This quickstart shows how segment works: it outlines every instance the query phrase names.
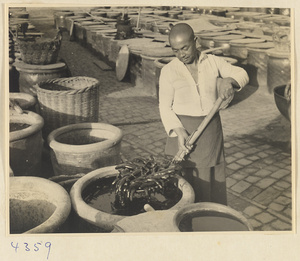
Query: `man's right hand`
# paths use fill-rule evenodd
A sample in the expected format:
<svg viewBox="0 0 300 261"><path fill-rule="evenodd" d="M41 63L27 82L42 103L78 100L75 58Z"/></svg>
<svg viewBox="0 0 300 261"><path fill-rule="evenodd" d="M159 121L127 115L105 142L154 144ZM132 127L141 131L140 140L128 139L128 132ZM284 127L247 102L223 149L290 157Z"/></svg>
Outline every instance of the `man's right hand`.
<svg viewBox="0 0 300 261"><path fill-rule="evenodd" d="M177 134L178 138L178 145L179 149L180 149L186 152L187 154L189 151L189 150L185 145L186 141L188 137L189 136L187 132L184 128L181 127L173 129L173 131Z"/></svg>

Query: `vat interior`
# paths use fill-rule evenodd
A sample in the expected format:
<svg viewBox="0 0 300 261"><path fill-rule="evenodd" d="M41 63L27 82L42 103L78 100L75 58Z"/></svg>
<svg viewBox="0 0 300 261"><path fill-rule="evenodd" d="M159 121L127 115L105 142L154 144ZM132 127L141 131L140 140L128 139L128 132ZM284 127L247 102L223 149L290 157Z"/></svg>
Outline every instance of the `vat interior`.
<svg viewBox="0 0 300 261"><path fill-rule="evenodd" d="M42 89L54 91L68 91L74 89L74 88L67 87L62 85L50 82L48 83L49 82L45 83L44 83L40 86L38 86Z"/></svg>
<svg viewBox="0 0 300 261"><path fill-rule="evenodd" d="M280 98L286 100L285 96L284 98L285 87L287 86L283 85L275 89L274 90L274 91L277 97L279 96Z"/></svg>
<svg viewBox="0 0 300 261"><path fill-rule="evenodd" d="M75 129L61 134L56 137L56 141L60 143L74 145L82 145L91 144L95 143L102 142L109 139L112 139L116 136L111 132L106 130L100 129Z"/></svg>
<svg viewBox="0 0 300 261"><path fill-rule="evenodd" d="M56 206L52 203L41 197L43 199L35 199L31 197L27 199L21 199L22 195L20 195L15 198L10 198L9 202L10 216L10 233L15 234L23 233L43 223L55 212Z"/></svg>
<svg viewBox="0 0 300 261"><path fill-rule="evenodd" d="M37 120L30 116L25 114L21 114L19 115L11 115L10 118L10 132L19 130L24 129L33 125L37 124Z"/></svg>
<svg viewBox="0 0 300 261"><path fill-rule="evenodd" d="M26 123L20 122L10 122L9 127L9 131L12 132L21 130L29 127L30 126L32 125Z"/></svg>
<svg viewBox="0 0 300 261"><path fill-rule="evenodd" d="M164 194L156 193L149 198L139 195L133 198L133 200L127 206L127 208L117 208L114 206L115 198L115 188L112 184L116 176L107 176L109 177L100 178L87 185L83 190L82 195L83 200L89 205L94 208L107 213L117 215L130 216L138 214L145 212L144 208L143 208L146 203L151 205L155 210L161 210L168 209L174 206L182 197L182 191L173 183L178 181L176 178L169 179L171 180L166 183L166 188Z"/></svg>
<svg viewBox="0 0 300 261"><path fill-rule="evenodd" d="M229 214L216 211L195 210L182 214L178 225L180 232L186 232L215 231L247 231L249 230L246 225L234 216Z"/></svg>
<svg viewBox="0 0 300 261"><path fill-rule="evenodd" d="M21 108L25 107L29 102L28 100L20 98L14 98L13 100L17 102Z"/></svg>

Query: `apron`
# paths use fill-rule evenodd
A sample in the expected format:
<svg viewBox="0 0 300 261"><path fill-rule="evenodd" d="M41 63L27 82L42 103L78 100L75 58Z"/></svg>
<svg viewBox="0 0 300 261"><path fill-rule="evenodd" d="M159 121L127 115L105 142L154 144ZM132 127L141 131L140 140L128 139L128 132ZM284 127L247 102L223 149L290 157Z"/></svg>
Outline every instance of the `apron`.
<svg viewBox="0 0 300 261"><path fill-rule="evenodd" d="M203 168L212 167L224 162L224 151L223 134L220 116L219 117L219 113L216 113L204 130L200 136L195 142L192 150L185 158L182 162L182 166L186 168ZM196 116L177 115L185 129L186 129L189 135L198 127L200 123L204 120L205 116ZM166 142L165 153L166 155L175 156L178 151L178 137L168 137Z"/></svg>
<svg viewBox="0 0 300 261"><path fill-rule="evenodd" d="M183 170L183 176L193 187L195 194L195 202L214 202L227 205L226 184L225 169L224 148L222 127L219 113L216 113L200 136L195 142L192 150L181 163ZM196 129L206 116L197 117L177 115L183 125L189 134L196 130ZM177 137L168 137L166 145L165 152L168 155L175 156L178 151L178 144Z"/></svg>

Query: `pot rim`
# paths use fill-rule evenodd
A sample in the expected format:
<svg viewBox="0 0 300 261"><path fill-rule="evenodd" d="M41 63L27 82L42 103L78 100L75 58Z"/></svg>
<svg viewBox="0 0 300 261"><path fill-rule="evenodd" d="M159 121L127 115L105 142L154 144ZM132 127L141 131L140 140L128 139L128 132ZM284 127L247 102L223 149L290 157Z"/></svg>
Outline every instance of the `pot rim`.
<svg viewBox="0 0 300 261"><path fill-rule="evenodd" d="M67 69L67 65L65 63L61 62L53 64L41 65L27 64L22 61L16 61L13 65L19 72L36 74L41 73L52 73L59 72L62 70L63 70Z"/></svg>
<svg viewBox="0 0 300 261"><path fill-rule="evenodd" d="M282 58L291 59L291 53L289 52L279 52L275 50L277 49L273 48L270 48L272 49L268 49L266 52L269 57L278 58Z"/></svg>
<svg viewBox="0 0 300 261"><path fill-rule="evenodd" d="M15 100L22 99L27 101L26 106L23 106L25 107L21 109L27 109L35 105L37 102L36 98L34 96L27 93L21 93L23 92L18 93L14 93L13 92L9 93L9 98L13 100Z"/></svg>
<svg viewBox="0 0 300 261"><path fill-rule="evenodd" d="M228 215L233 217L243 224L247 227L249 231L253 231L253 228L249 221L241 214L237 211L228 206L221 204L213 202L199 202L197 203L189 204L177 211L173 218L173 224L175 228L176 226L176 231L181 232L178 227L179 224L183 217L183 214L195 212L200 210L204 212L209 211L220 212Z"/></svg>
<svg viewBox="0 0 300 261"><path fill-rule="evenodd" d="M70 194L72 205L77 214L82 218L91 223L97 226L102 226L113 230L115 223L129 216L114 215L96 209L90 206L83 200L82 195L83 190L90 184L97 179L111 176L115 176L118 174L118 170L115 169L116 166L110 166L108 167L100 168L93 171L87 174L81 178L76 181L72 187ZM178 187L182 192L183 195L179 202L178 202L171 208L168 210L176 210L194 202L195 198L194 191L191 186L182 176L176 175L178 179Z"/></svg>
<svg viewBox="0 0 300 261"><path fill-rule="evenodd" d="M33 183L39 182L39 186L37 186L37 192L39 191L43 193L51 196L51 199L55 201L50 203L54 204L56 208L50 217L45 221L39 225L31 229L24 232L24 234L31 233L45 233L54 232L55 228L64 223L70 213L71 209L71 201L69 195L65 189L56 183L47 179L39 177L31 177L25 176L27 177L10 177L10 193L16 191L23 191L21 190L14 190L13 184L19 184L25 183L25 189L27 183L29 186ZM28 192L28 189L25 190Z"/></svg>
<svg viewBox="0 0 300 261"><path fill-rule="evenodd" d="M109 148L116 145L116 144L120 143L123 136L122 130L112 125L104 123L78 123L76 124L72 124L61 127L52 131L49 135L47 139L49 146L55 151L68 152L72 151L73 152L83 153L84 152L89 153L96 150L103 150ZM112 131L116 136L112 139L108 139L104 141L97 142L90 144L81 145L77 145L65 144L57 141L56 139L59 135L64 134L68 132L72 132L74 130L78 130L81 129L95 129L108 131Z"/></svg>
<svg viewBox="0 0 300 261"><path fill-rule="evenodd" d="M24 129L19 130L12 132L9 133L9 141L11 142L19 140L25 138L34 134L41 130L44 125L44 119L39 115L38 114L31 111L23 110L23 113L21 114L13 110L10 110L10 123L24 123L31 124L30 126Z"/></svg>

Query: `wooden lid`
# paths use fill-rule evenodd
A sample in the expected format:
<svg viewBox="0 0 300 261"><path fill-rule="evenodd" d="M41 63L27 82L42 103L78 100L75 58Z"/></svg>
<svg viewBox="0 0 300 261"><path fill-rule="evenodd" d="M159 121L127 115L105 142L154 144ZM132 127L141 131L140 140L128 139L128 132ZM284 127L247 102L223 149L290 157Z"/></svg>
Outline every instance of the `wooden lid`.
<svg viewBox="0 0 300 261"><path fill-rule="evenodd" d="M230 41L236 39L241 39L245 38L245 36L237 34L231 34L229 35L224 35L213 37L212 40L217 41Z"/></svg>
<svg viewBox="0 0 300 261"><path fill-rule="evenodd" d="M120 50L117 58L116 65L116 76L119 81L122 81L124 78L126 74L128 68L129 56L129 50L127 46L128 45L123 45Z"/></svg>
<svg viewBox="0 0 300 261"><path fill-rule="evenodd" d="M245 38L247 39L235 39L230 41L229 44L233 46L239 46L243 45L245 46L249 44L258 43L262 43L266 41L263 39L249 38Z"/></svg>
<svg viewBox="0 0 300 261"><path fill-rule="evenodd" d="M74 12L70 11L58 11L60 12L56 12L55 11L54 16L59 17L71 16L74 15Z"/></svg>
<svg viewBox="0 0 300 261"><path fill-rule="evenodd" d="M200 37L200 39L208 40L212 39L212 38L217 36L228 35L229 33L225 31L221 32L217 32L201 33L196 33L195 35Z"/></svg>
<svg viewBox="0 0 300 261"><path fill-rule="evenodd" d="M142 32L143 37L150 38L156 38L154 37L161 35L159 33L150 31L146 31L148 32Z"/></svg>
<svg viewBox="0 0 300 261"><path fill-rule="evenodd" d="M138 39L134 40L136 41L131 41L127 42L129 50L132 52L138 53L136 52L141 52L143 49L144 48L152 43L152 39L148 38L142 38Z"/></svg>
<svg viewBox="0 0 300 261"><path fill-rule="evenodd" d="M117 22L117 19L109 18L101 17L101 21L102 20L105 22Z"/></svg>
<svg viewBox="0 0 300 261"><path fill-rule="evenodd" d="M255 33L241 32L241 34L247 37L252 38L256 38L263 39L267 41L272 42L273 40L272 36L261 34ZM262 28L261 30L260 28L261 32L263 32Z"/></svg>
<svg viewBox="0 0 300 261"><path fill-rule="evenodd" d="M153 47L155 48L147 48L143 49L142 54L143 56L152 57L170 57L175 56L173 51L172 48L168 47L162 47L158 48Z"/></svg>
<svg viewBox="0 0 300 261"><path fill-rule="evenodd" d="M98 34L103 34L103 35L112 33L116 33L117 31L117 29L100 29L95 33Z"/></svg>
<svg viewBox="0 0 300 261"><path fill-rule="evenodd" d="M247 44L247 48L260 49L267 49L274 48L274 43L272 42L265 42L261 43L252 43L248 45Z"/></svg>
<svg viewBox="0 0 300 261"><path fill-rule="evenodd" d="M156 41L162 42L166 42L169 43L169 39L168 35L157 35L159 36L155 36L154 39Z"/></svg>
<svg viewBox="0 0 300 261"><path fill-rule="evenodd" d="M70 16L72 17L68 17L67 16L66 21L67 19L74 20L74 22L90 21L93 21L93 18L89 17L76 17Z"/></svg>

